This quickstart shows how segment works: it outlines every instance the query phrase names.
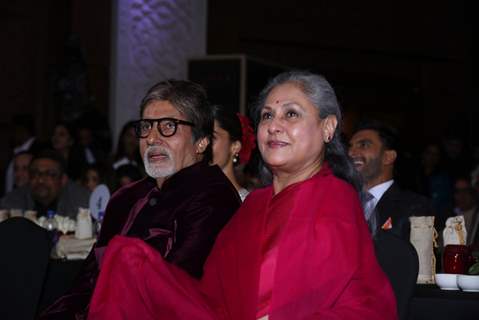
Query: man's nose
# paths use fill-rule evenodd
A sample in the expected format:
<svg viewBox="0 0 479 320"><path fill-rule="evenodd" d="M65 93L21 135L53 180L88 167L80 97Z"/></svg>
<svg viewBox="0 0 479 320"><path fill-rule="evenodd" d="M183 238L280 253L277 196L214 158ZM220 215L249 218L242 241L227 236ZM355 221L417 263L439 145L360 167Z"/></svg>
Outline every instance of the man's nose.
<svg viewBox="0 0 479 320"><path fill-rule="evenodd" d="M152 128L149 134L146 138L147 144L150 145L155 145L161 143L163 137L161 135L158 129L158 123L155 123Z"/></svg>

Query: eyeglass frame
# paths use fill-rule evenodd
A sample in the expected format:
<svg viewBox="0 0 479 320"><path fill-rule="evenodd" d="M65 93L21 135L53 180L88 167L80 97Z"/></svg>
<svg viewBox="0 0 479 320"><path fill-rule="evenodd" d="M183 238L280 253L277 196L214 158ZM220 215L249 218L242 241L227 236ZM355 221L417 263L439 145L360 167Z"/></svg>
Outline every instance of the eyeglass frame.
<svg viewBox="0 0 479 320"><path fill-rule="evenodd" d="M154 127L155 122L157 125L157 129L161 136L166 137L170 137L175 135L177 131L179 125L185 125L193 127L196 125L191 122L174 118L166 117L165 118L151 119L140 119L133 122L133 125L135 132L136 137L140 139L148 137L151 133ZM173 132L169 135L165 135L162 130L161 123L161 122L165 121L169 121L174 123L175 125ZM140 126L141 122L148 122L151 127L146 135L141 136L140 131Z"/></svg>
<svg viewBox="0 0 479 320"><path fill-rule="evenodd" d="M52 180L60 178L62 175L62 173L56 170L46 170L30 169L29 172L30 179L48 179Z"/></svg>

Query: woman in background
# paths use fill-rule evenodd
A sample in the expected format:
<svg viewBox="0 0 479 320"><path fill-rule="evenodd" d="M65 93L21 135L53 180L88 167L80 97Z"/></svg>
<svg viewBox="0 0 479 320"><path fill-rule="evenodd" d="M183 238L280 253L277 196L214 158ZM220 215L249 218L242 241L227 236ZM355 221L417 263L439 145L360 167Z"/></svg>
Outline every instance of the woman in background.
<svg viewBox="0 0 479 320"><path fill-rule="evenodd" d="M112 166L115 171L120 167L124 165L133 165L139 167L142 163L142 162L139 150L139 143L135 133L134 125L134 121L129 121L123 126L119 136L116 152Z"/></svg>
<svg viewBox="0 0 479 320"><path fill-rule="evenodd" d="M214 118L213 157L213 163L219 166L234 186L238 192L243 202L249 191L240 185L236 176L235 169L237 165L247 163L250 157L252 149L255 147L254 142L254 135L248 119L244 116L227 111L224 107L218 105L214 107Z"/></svg>
<svg viewBox="0 0 479 320"><path fill-rule="evenodd" d="M103 264L90 307L89 319L231 319L235 320L262 319L356 319L380 320L397 319L395 299L390 284L377 262L358 196L361 186L357 175L340 140L338 125L341 121L341 112L333 89L323 77L306 72L287 72L279 75L270 82L262 92L255 113L258 147L273 182L271 186L253 191L232 219L219 235L205 265L203 278L197 282L180 270L169 264L154 250L140 240L118 237L110 242L104 257Z"/></svg>
<svg viewBox="0 0 479 320"><path fill-rule="evenodd" d="M51 140L51 146L55 152L62 156L67 166L66 170L69 178L73 180L77 180L81 178L81 174L88 164L86 160L80 152L78 146L75 142L73 126L65 122L60 122L55 125Z"/></svg>

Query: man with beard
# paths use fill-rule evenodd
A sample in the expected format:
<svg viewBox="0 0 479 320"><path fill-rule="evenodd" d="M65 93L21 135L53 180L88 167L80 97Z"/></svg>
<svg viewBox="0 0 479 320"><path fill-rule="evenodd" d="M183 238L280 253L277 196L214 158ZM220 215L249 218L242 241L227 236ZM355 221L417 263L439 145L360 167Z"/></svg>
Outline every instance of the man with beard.
<svg viewBox="0 0 479 320"><path fill-rule="evenodd" d="M398 153L398 138L394 129L375 121L361 123L355 130L349 143L349 154L353 162L363 179L366 197L364 205L365 216L373 236L381 229L389 231L404 239L409 241L410 227L409 216L427 216L434 215L432 206L429 199L407 190L402 189L394 180L394 168Z"/></svg>
<svg viewBox="0 0 479 320"><path fill-rule="evenodd" d="M1 201L0 206L5 209L35 210L38 216L46 216L48 211L51 210L57 214L69 217L75 219L79 208L89 208L89 191L69 179L65 172L65 165L62 157L53 151L49 150L44 150L34 157L30 164L28 173L29 179L27 184L15 189L6 195Z"/></svg>
<svg viewBox="0 0 479 320"><path fill-rule="evenodd" d="M86 315L86 309L91 297L101 265L103 252L111 239L116 235L140 238L157 250L169 262L178 266L194 277L199 278L202 274L203 265L219 232L240 205L240 199L234 187L218 167L209 165L212 158L211 138L213 133L213 113L202 87L192 82L171 80L158 83L149 90L140 105L141 120L136 121L134 125L146 171L149 177L121 188L113 195L108 204L100 235L96 245L88 257L85 266L72 291L61 298L43 313L42 319L76 319Z"/></svg>

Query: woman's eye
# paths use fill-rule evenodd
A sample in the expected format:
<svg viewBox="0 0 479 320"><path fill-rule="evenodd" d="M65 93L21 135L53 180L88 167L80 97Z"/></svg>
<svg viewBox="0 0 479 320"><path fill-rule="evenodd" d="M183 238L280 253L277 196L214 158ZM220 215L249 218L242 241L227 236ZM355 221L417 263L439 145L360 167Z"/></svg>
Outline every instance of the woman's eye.
<svg viewBox="0 0 479 320"><path fill-rule="evenodd" d="M270 119L272 118L272 114L269 112L265 112L261 114L261 120L265 120Z"/></svg>
<svg viewBox="0 0 479 320"><path fill-rule="evenodd" d="M288 111L286 114L287 118L291 118L298 117L298 113L294 111Z"/></svg>

